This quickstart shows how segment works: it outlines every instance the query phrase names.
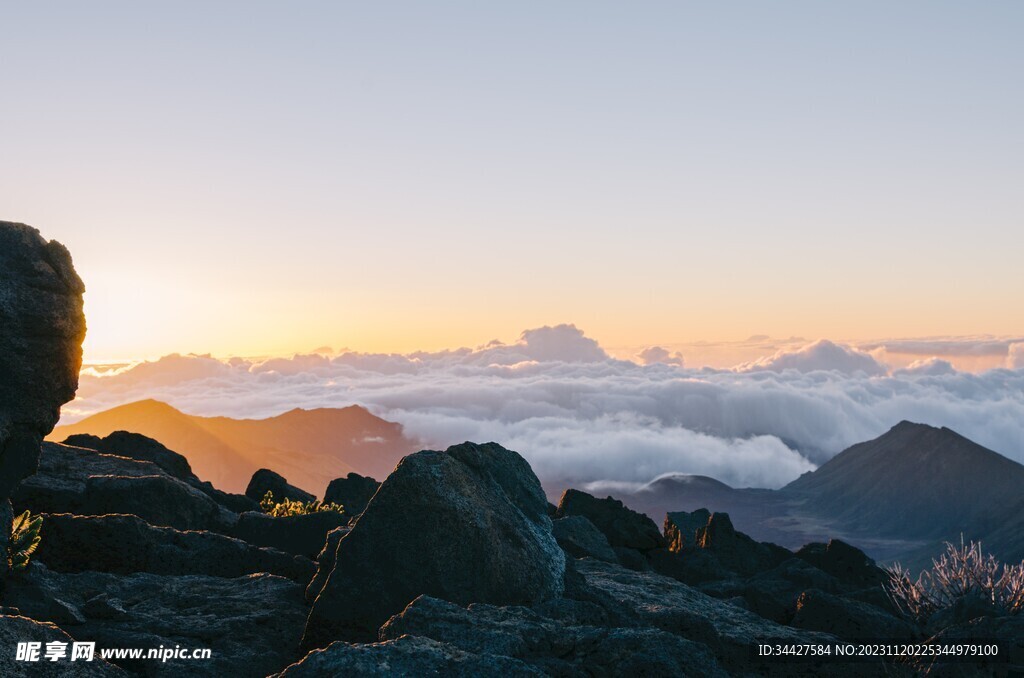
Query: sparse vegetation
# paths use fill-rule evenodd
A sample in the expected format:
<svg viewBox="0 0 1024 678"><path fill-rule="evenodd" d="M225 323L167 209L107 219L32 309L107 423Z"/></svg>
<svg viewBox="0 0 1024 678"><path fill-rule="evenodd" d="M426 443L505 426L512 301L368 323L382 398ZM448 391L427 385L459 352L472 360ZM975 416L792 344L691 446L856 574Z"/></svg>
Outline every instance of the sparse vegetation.
<svg viewBox="0 0 1024 678"><path fill-rule="evenodd" d="M1024 610L1024 561L1016 565L1000 563L993 555L983 553L980 542L964 544L962 538L959 546L946 542L946 553L934 561L931 569L923 571L915 581L898 563L889 569L890 580L887 591L891 600L903 614L922 623L939 611L953 607L960 601L974 597L989 603L997 609L1010 614L1016 614Z"/></svg>
<svg viewBox="0 0 1024 678"><path fill-rule="evenodd" d="M34 516L27 510L13 519L9 548L8 564L11 570L18 571L25 569L29 563L32 555L38 547L41 541L40 533L43 520L41 516Z"/></svg>
<svg viewBox="0 0 1024 678"><path fill-rule="evenodd" d="M276 501L272 492L268 491L260 502L263 512L274 517L280 517L309 514L324 511L332 511L344 514L344 508L341 504L317 501L305 502L297 500L291 500L286 497L280 502Z"/></svg>

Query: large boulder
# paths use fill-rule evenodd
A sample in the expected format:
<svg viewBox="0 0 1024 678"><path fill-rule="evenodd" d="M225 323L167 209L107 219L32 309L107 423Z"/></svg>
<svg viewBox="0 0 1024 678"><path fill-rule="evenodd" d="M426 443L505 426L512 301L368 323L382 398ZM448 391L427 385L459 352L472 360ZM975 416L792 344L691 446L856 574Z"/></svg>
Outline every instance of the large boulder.
<svg viewBox="0 0 1024 678"><path fill-rule="evenodd" d="M268 469L259 469L253 475L245 491L245 496L257 502L261 501L268 492L272 493L274 501L280 502L286 499L294 501L311 502L316 500L316 496L306 491L289 484L285 478L275 472Z"/></svg>
<svg viewBox="0 0 1024 678"><path fill-rule="evenodd" d="M609 562L619 562L616 553L609 544L607 539L586 517L575 515L553 520L552 533L558 543L567 554L575 558L592 557Z"/></svg>
<svg viewBox="0 0 1024 678"><path fill-rule="evenodd" d="M102 515L112 513L122 513L136 515L153 525L171 527L183 530L212 530L225 533L237 522L238 516L224 508L208 496L192 486L166 475L146 476L91 476L86 480L83 513L89 515Z"/></svg>
<svg viewBox="0 0 1024 678"><path fill-rule="evenodd" d="M473 654L494 654L517 659L542 671L547 675L596 675L619 676L653 675L710 677L728 675L720 668L708 647L654 628L604 628L596 626L567 624L553 620L526 608L516 606L500 607L476 603L466 608L423 595L380 628L380 640L395 640L407 635L430 638Z"/></svg>
<svg viewBox="0 0 1024 678"><path fill-rule="evenodd" d="M127 669L150 676L265 676L279 671L299 658L297 649L307 608L298 583L266 573L233 578L194 575L170 576L139 573L124 575L96 572L56 573L35 562L25 574L11 580L11 588L34 589L62 600L85 618L80 624L65 627L76 640L96 642L97 654L100 648L157 648L210 649L210 659L116 660Z"/></svg>
<svg viewBox="0 0 1024 678"><path fill-rule="evenodd" d="M304 642L307 647L325 646L330 640L371 638L382 623L422 593L457 603L530 604L559 596L564 588L566 557L552 535L545 496L537 478L523 457L496 444L464 443L442 452L426 450L405 457L379 489L350 532L339 541L334 569L315 601L308 620Z"/></svg>
<svg viewBox="0 0 1024 678"><path fill-rule="evenodd" d="M44 675L51 678L95 678L122 677L127 678L128 674L123 670L104 661L96 651L92 660L79 659L70 661L74 639L54 624L36 621L23 616L0 614L0 676L7 678L31 678ZM39 659L33 662L18 660L17 651L19 643L38 643ZM68 656L54 663L44 659L47 643L64 643Z"/></svg>
<svg viewBox="0 0 1024 678"><path fill-rule="evenodd" d="M13 500L16 510L28 509L37 512L91 515L110 513L135 513L153 524L174 526L183 529L215 527L233 524L235 520L233 505L243 510L250 510L259 506L242 495L228 495L195 480L186 481L173 477L157 464L73 446L43 442L38 472L21 483L14 494ZM182 524L184 514L212 517L208 525L192 523ZM160 486L158 493L139 496L136 489L147 484ZM100 476L132 479L149 477L135 484L130 480L97 482L93 479ZM225 497L242 499L233 504Z"/></svg>
<svg viewBox="0 0 1024 678"><path fill-rule="evenodd" d="M324 496L324 502L329 503L341 504L348 515L360 515L381 484L373 478L364 476L354 473L349 473L346 477L336 479L330 482Z"/></svg>
<svg viewBox="0 0 1024 678"><path fill-rule="evenodd" d="M140 434L124 431L116 431L103 438L90 434L77 434L70 436L62 442L66 445L90 449L105 453L153 463L170 475L180 480L197 480L186 457L167 448L156 440Z"/></svg>
<svg viewBox="0 0 1024 678"><path fill-rule="evenodd" d="M329 532L348 523L348 518L344 514L331 511L320 511L314 513L277 517L257 512L247 512L240 515L227 534L259 546L272 548L309 558L316 558L323 548Z"/></svg>
<svg viewBox="0 0 1024 678"><path fill-rule="evenodd" d="M42 540L35 557L54 571L67 572L97 571L125 574L137 572L172 575L199 574L226 577L234 577L263 572L284 576L305 585L314 574L314 565L309 559L268 548L260 548L244 541L209 531L181 531L171 528L153 526L133 515L78 516L66 514L46 514L42 527Z"/></svg>
<svg viewBox="0 0 1024 678"><path fill-rule="evenodd" d="M649 517L625 507L622 502L611 497L600 499L579 490L569 489L562 494L556 513L557 518L578 515L585 517L603 533L612 547L618 547L634 549L642 552L666 546L665 540L657 526Z"/></svg>
<svg viewBox="0 0 1024 678"><path fill-rule="evenodd" d="M0 503L6 504L20 481L36 472L42 439L51 432L59 417L61 405L73 399L77 388L82 356L81 346L86 330L83 308L84 285L74 269L69 251L58 242L45 240L36 229L23 224L0 221ZM0 544L0 591L7 574L8 555L4 539ZM0 531L8 534L10 526L5 510L0 513Z"/></svg>

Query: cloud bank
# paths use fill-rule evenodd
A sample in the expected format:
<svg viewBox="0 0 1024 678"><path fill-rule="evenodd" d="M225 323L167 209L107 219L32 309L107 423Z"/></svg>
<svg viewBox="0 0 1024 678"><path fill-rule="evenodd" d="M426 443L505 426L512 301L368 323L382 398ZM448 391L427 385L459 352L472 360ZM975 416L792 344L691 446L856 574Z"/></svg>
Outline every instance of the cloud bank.
<svg viewBox="0 0 1024 678"><path fill-rule="evenodd" d="M733 369L687 368L666 350L649 350L638 362L615 359L573 325L529 329L513 344L494 342L480 348L402 355L345 352L256 360L173 355L121 369L83 370L78 399L64 408L65 424L119 404L146 398L161 399L191 414L265 418L289 409L363 404L380 416L400 423L426 446L441 447L465 440L495 440L524 454L547 484L607 482L643 483L665 473L707 474L734 486L780 487L850 445L879 435L902 419L949 427L1011 458L1024 462L1024 364L976 374L958 371L948 361L926 358L894 372L862 350L825 341L785 350ZM1024 358L1018 347L1012 355Z"/></svg>

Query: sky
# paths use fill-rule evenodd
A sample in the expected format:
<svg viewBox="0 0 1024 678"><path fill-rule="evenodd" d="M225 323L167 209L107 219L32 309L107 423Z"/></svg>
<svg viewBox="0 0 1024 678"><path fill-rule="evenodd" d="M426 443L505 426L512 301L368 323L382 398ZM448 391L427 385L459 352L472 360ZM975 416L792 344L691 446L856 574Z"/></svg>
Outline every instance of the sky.
<svg viewBox="0 0 1024 678"><path fill-rule="evenodd" d="M326 345L371 353L515 342L523 329L572 322L609 349L745 341L751 334L864 343L886 338L1023 336L1024 168L1024 5L1018 2L696 3L98 2L5 3L0 9L0 219L26 222L67 245L88 288L86 360L96 362L207 352L220 356L286 354Z"/></svg>

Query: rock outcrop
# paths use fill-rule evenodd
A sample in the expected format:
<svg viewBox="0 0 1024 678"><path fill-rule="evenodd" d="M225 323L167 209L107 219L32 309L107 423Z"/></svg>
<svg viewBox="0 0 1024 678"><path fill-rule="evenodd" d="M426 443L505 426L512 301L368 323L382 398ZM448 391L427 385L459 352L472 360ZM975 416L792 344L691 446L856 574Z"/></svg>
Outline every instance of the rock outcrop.
<svg viewBox="0 0 1024 678"><path fill-rule="evenodd" d="M665 539L668 543L668 549L679 554L697 548L697 531L707 525L711 515L709 509L704 508L691 512L667 512L663 527Z"/></svg>
<svg viewBox="0 0 1024 678"><path fill-rule="evenodd" d="M0 532L9 535L11 524L6 504L20 481L34 473L37 467L42 439L50 433L58 420L61 406L75 397L82 356L81 346L86 329L83 307L84 285L74 269L69 251L58 242L45 240L36 229L23 224L0 221L0 505ZM0 541L0 591L6 578L8 559L5 539Z"/></svg>
<svg viewBox="0 0 1024 678"><path fill-rule="evenodd" d="M123 431L116 431L103 438L89 434L78 434L70 436L63 441L65 445L91 449L104 453L154 463L169 475L180 480L197 480L186 457L167 448L156 440L140 434Z"/></svg>
<svg viewBox="0 0 1024 678"><path fill-rule="evenodd" d="M268 469L259 469L253 474L244 494L251 499L258 502L262 500L268 491L272 493L274 501L280 502L286 499L294 501L311 502L316 500L316 496L306 491L289 484L285 478L275 472Z"/></svg>
<svg viewBox="0 0 1024 678"><path fill-rule="evenodd" d="M324 496L324 502L340 504L344 507L346 513L351 516L360 515L381 484L373 478L350 472L346 477L336 479L330 482Z"/></svg>
<svg viewBox="0 0 1024 678"><path fill-rule="evenodd" d="M893 641L909 641L915 638L915 632L912 626L906 622L893 616L872 605L848 599L813 589L809 589L800 595L796 607L796 611L791 623L794 627L833 634L844 639L878 639L883 638Z"/></svg>
<svg viewBox="0 0 1024 678"><path fill-rule="evenodd" d="M599 675L622 676L650 675L715 677L726 676L708 647L655 628L613 628L568 624L553 620L524 607L498 607L476 603L465 608L423 595L380 628L380 640L396 640L407 635L429 638L477 655L493 654L516 659L537 669L547 675Z"/></svg>
<svg viewBox="0 0 1024 678"><path fill-rule="evenodd" d="M545 495L529 464L519 455L493 443L483 444L464 443L442 452L426 450L405 457L378 490L349 533L338 544L334 569L316 599L307 622L305 647L323 647L333 640L370 638L384 621L423 594L462 604L481 602L504 605L531 604L559 596L564 588L565 555L552 536Z"/></svg>
<svg viewBox="0 0 1024 678"><path fill-rule="evenodd" d="M50 662L43 659L47 642L65 643L69 657L74 639L65 632L52 623L41 622L21 616L2 614L0 619L0 676L7 678L30 678L43 675L52 678L107 678L112 677L125 678L129 675L123 670L103 660L95 652L92 662L80 659L73 662L68 658L59 662ZM17 661L16 650L18 642L30 642L41 643L38 662Z"/></svg>
<svg viewBox="0 0 1024 678"><path fill-rule="evenodd" d="M225 529L237 520L236 516L194 485L171 476L153 462L136 460L92 450L47 442L43 444L38 473L25 480L16 491L13 498L15 508L50 513L72 513L80 515L100 515L108 513L137 514L152 524L188 529Z"/></svg>
<svg viewBox="0 0 1024 678"><path fill-rule="evenodd" d="M323 678L329 676L448 676L454 678L478 678L482 676L501 676L505 678L540 678L546 674L514 659L488 654L478 655L465 652L453 646L424 638L407 636L391 641L362 645L338 641L321 650L312 651L303 660L288 667L276 678Z"/></svg>
<svg viewBox="0 0 1024 678"><path fill-rule="evenodd" d="M773 639L780 642L803 643L818 643L835 642L835 636L798 630L772 622L727 602L713 598L687 585L654 573L636 572L591 559L576 561L576 566L588 587L604 595L619 612L634 615L640 625L661 629L708 646L727 670L751 673L766 673L786 667L759 662L751 653L751 647L760 639Z"/></svg>
<svg viewBox="0 0 1024 678"><path fill-rule="evenodd" d="M584 516L576 515L553 520L552 533L558 543L567 554L575 558L592 557L609 562L619 562L616 554L608 542L607 538Z"/></svg>
<svg viewBox="0 0 1024 678"><path fill-rule="evenodd" d="M787 550L773 544L757 542L748 536L736 530L727 513L712 513L705 527L698 529L696 533L696 546L711 553L727 568L742 575L751 575L774 567L793 555Z"/></svg>
<svg viewBox="0 0 1024 678"><path fill-rule="evenodd" d="M309 559L269 548L260 548L244 541L209 531L181 531L171 528L153 526L133 515L78 516L66 514L44 514L41 546L34 557L56 572L98 571L119 574L142 572L170 575L200 574L230 578L263 572L284 576L306 586L314 572L314 565Z"/></svg>
<svg viewBox="0 0 1024 678"><path fill-rule="evenodd" d="M21 594L35 593L37 598L52 596L81 616L81 622L64 627L74 639L96 642L97 648L142 648L175 647L212 649L211 659L200 661L191 658L164 662L151 660L120 660L125 668L153 676L265 676L278 671L299 658L296 653L307 608L302 596L302 587L287 579L267 574L256 574L238 578L199 576L166 576L143 573L124 575L96 572L56 573L35 562L17 583ZM32 618L45 621L37 611Z"/></svg>
<svg viewBox="0 0 1024 678"><path fill-rule="evenodd" d="M569 489L562 494L556 513L557 518L578 515L585 517L604 534L612 547L632 549L643 552L666 546L665 540L655 523L645 515L631 510L619 501L611 497L599 499L579 490Z"/></svg>

